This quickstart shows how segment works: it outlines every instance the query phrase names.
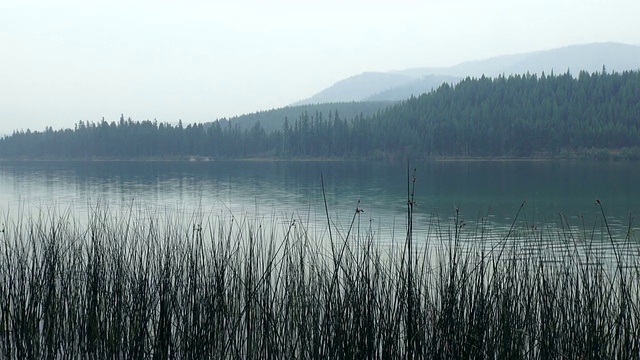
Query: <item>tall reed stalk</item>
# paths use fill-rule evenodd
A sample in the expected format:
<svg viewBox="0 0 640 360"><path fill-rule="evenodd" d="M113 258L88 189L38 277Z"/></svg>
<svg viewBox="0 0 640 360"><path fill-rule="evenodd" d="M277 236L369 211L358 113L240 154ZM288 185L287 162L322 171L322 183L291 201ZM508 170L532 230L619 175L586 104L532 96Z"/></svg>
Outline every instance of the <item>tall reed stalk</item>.
<svg viewBox="0 0 640 360"><path fill-rule="evenodd" d="M252 220L209 216L162 218L132 211L125 215L97 206L84 226L69 213L46 213L7 224L0 233L0 357L10 359L137 358L141 359L200 358L250 358L254 359L307 358L530 358L640 358L640 246L629 224L629 231L619 239L611 232L601 203L602 216L577 232L564 218L557 227L534 228L516 219L509 230L500 230L481 219L474 228L466 225L457 209L450 224L432 218L427 234L413 234L415 174L409 181L407 234L405 244L381 246L370 225L362 225L363 212L358 202L348 229L337 228L327 214L329 240L312 236L302 220L290 219L285 225L263 224ZM551 246L562 245L562 252Z"/></svg>

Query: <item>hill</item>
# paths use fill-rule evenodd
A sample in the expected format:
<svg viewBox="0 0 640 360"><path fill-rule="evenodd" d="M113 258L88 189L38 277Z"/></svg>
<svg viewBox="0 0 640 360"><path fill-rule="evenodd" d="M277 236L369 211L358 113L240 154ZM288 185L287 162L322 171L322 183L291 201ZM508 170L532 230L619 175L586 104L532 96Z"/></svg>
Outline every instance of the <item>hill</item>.
<svg viewBox="0 0 640 360"><path fill-rule="evenodd" d="M369 100L396 100L407 99L412 95L417 96L436 88L443 83L454 84L466 77L496 77L500 75L510 75L563 73L568 70L575 75L584 70L590 73L602 70L603 66L609 71L622 72L626 70L640 70L640 46L608 42L575 45L549 50L495 57L488 59L466 62L450 67L418 68L387 72L365 73L347 78L307 99L298 101L296 105L330 101L337 102Z"/></svg>
<svg viewBox="0 0 640 360"><path fill-rule="evenodd" d="M615 43L592 43L594 44L576 45L550 50L496 57L484 60L465 62L455 66L438 68L418 68L387 72L367 72L347 78L320 92L308 99L300 101L286 107L256 112L219 120L221 126L238 126L239 130L249 130L258 123L268 133L282 129L286 117L291 123L305 114L326 114L337 111L342 119L351 120L361 115L368 117L400 101L435 90L445 83L453 86L467 77L497 77L501 75L543 74L564 73L568 70L575 74L584 71L591 73L601 71L604 65L608 71L640 70L640 47Z"/></svg>
<svg viewBox="0 0 640 360"><path fill-rule="evenodd" d="M282 130L284 123L286 117L291 123L306 113L313 115L317 113L326 115L331 111L334 115L336 111L342 119L351 120L360 115L368 117L385 108L396 103L392 101L381 101L373 100L369 101L308 104L306 105L290 106L237 116L226 119L218 120L223 127L228 126L229 121L233 127L237 125L240 130L247 130L253 127L258 123L268 133L278 130Z"/></svg>
<svg viewBox="0 0 640 360"><path fill-rule="evenodd" d="M396 159L417 158L565 158L586 157L599 160L610 159L640 160L640 71L581 73L574 76L569 73L539 76L535 74L492 77L467 78L454 85L444 84L434 91L395 104L368 117L358 115L352 119L347 119L333 110L309 112L292 119L279 131L268 132L258 123L249 129L242 130L237 126L190 124L185 127L148 121L136 122L122 118L120 122L79 123L74 130L70 129L55 131L49 127L45 132L18 132L0 139L0 159L102 159L177 158L210 159L260 157L281 158L356 158Z"/></svg>
<svg viewBox="0 0 640 360"><path fill-rule="evenodd" d="M365 100L370 101L399 101L408 99L413 95L417 95L427 93L437 89L439 87L444 83L453 84L460 82L461 78L452 76L440 75L430 75L403 85L401 86L390 88L373 95L368 96Z"/></svg>

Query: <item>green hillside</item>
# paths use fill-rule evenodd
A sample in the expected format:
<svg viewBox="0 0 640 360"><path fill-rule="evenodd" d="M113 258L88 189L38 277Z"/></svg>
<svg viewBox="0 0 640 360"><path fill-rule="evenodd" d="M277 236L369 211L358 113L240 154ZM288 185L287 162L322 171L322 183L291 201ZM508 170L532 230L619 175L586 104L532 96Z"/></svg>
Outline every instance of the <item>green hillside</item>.
<svg viewBox="0 0 640 360"><path fill-rule="evenodd" d="M290 106L237 116L227 119L217 120L222 122L223 126L228 122L235 126L237 124L240 130L245 130L249 129L259 122L262 128L268 133L282 129L286 117L289 121L293 121L306 112L309 114L326 114L337 111L343 119L352 119L361 115L368 117L383 109L395 104L397 102L387 101L363 101L361 102L349 102L325 103Z"/></svg>
<svg viewBox="0 0 640 360"><path fill-rule="evenodd" d="M463 158L561 158L583 156L599 159L640 159L640 72L609 73L603 68L600 72L556 75L522 75L492 78L467 78L454 86L445 84L434 91L408 100L379 111L372 106L368 115L363 110L364 103L329 104L312 111L305 107L272 110L272 118L256 119L250 127L240 126L242 119L206 124L173 125L147 121L121 120L117 122L80 122L75 129L54 130L49 128L44 132L21 131L0 139L0 158L58 158L67 159L122 158L237 158L256 157L289 158L380 158L388 159L444 157ZM267 119L282 118L281 129ZM274 130L267 132L266 123Z"/></svg>

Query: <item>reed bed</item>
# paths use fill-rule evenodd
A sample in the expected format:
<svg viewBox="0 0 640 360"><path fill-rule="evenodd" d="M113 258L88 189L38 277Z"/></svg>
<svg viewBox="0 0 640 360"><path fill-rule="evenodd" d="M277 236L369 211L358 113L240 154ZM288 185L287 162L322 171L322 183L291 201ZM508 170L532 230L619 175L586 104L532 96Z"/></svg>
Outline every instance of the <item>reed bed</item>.
<svg viewBox="0 0 640 360"><path fill-rule="evenodd" d="M144 214L121 217L104 208L94 208L87 225L74 221L73 214L47 214L5 226L0 234L0 357L8 359L39 358L56 359L101 358L170 359L250 358L377 359L406 358L515 358L519 359L640 358L640 265L637 241L631 231L619 240L606 231L606 218L597 220L602 231L577 232L571 227L540 230L516 223L502 235L482 222L470 230L458 217L443 225L434 219L428 234L412 234L413 194L409 194L407 238L395 245L380 246L372 232L357 225L363 214L357 207L348 229L336 229L327 217L327 231L322 239L315 238L299 220L266 227L255 221L195 216L187 220L168 221ZM607 256L594 244L609 243ZM545 244L565 244L561 253Z"/></svg>

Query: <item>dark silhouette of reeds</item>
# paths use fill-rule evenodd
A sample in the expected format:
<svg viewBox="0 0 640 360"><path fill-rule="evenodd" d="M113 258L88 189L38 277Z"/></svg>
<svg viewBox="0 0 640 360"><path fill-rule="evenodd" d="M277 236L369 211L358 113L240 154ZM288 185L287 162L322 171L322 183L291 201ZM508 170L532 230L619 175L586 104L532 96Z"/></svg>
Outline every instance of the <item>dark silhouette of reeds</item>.
<svg viewBox="0 0 640 360"><path fill-rule="evenodd" d="M0 357L8 359L38 358L61 359L90 358L184 359L233 358L275 359L286 358L478 358L613 358L636 359L640 357L640 248L630 226L624 238L617 240L608 227L604 213L591 230L576 231L564 217L557 228L536 228L515 223L505 234L480 220L474 229L464 225L457 209L452 223L442 224L434 217L428 239L412 233L413 189L408 193L408 231L405 245L379 245L370 229L359 224L362 213L359 203L347 231L331 228L330 239L313 239L302 222L292 219L280 229L267 230L255 221L206 217L162 222L152 216L130 215L122 219L105 208L95 208L87 225L74 222L72 214L50 214L9 224L0 235ZM562 244L562 252L546 249L553 244ZM335 227L327 216L327 227Z"/></svg>

